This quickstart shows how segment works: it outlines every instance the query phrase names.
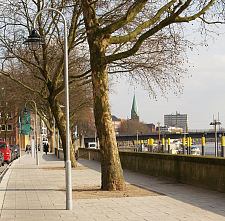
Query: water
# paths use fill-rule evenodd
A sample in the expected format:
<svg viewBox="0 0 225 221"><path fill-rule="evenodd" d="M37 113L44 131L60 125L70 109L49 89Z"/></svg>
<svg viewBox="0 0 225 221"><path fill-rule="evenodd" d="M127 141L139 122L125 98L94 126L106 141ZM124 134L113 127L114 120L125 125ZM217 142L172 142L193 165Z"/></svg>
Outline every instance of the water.
<svg viewBox="0 0 225 221"><path fill-rule="evenodd" d="M208 156L215 156L215 143L213 142L206 142L205 147L205 155ZM202 154L202 145L200 144L195 144L191 145L194 147L198 147L200 150ZM218 156L220 156L221 150L221 145L219 142L218 149Z"/></svg>

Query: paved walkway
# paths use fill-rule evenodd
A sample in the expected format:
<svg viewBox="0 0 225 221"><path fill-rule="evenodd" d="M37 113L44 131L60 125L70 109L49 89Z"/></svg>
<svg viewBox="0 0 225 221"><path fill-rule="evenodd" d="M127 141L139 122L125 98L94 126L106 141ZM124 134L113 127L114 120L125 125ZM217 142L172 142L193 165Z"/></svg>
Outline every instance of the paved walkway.
<svg viewBox="0 0 225 221"><path fill-rule="evenodd" d="M66 197L64 192L60 191L65 185L65 170L48 170L45 168L54 167L60 167L64 166L64 162L60 160L53 154L44 155L40 154L40 165L37 167L35 159L29 155L25 155L19 159L13 162L10 168L5 175L0 185L0 191L1 221L8 220L60 220L103 221L114 220L118 221L123 220L135 221L146 220L164 220L169 221L175 220L190 221L201 220L205 221L210 220L216 221L225 220L225 194L174 182L137 173L126 170L124 170L124 176L127 183L134 184L166 195L138 197L110 198L96 199L73 199L73 210L65 210L65 203ZM84 170L72 170L72 186L91 186L100 185L101 181L100 166L100 162L81 160L77 162L81 166L85 166L91 168Z"/></svg>

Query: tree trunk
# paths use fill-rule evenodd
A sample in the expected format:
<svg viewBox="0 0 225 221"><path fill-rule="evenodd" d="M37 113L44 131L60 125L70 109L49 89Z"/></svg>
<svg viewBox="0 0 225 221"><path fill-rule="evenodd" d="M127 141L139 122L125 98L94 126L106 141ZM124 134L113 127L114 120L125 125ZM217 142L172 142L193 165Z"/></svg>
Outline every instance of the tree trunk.
<svg viewBox="0 0 225 221"><path fill-rule="evenodd" d="M92 5L87 2L89 1L82 0L82 5L83 13L87 34L90 53L90 59L92 74L93 95L94 99L94 109L95 121L97 132L100 142L101 162L102 182L102 189L107 190L123 190L126 188L125 183L123 176L123 172L119 156L115 134L112 122L111 114L109 106L108 95L108 79L107 66L104 62L105 55L108 42L109 36L105 36L100 27L97 20L96 13Z"/></svg>
<svg viewBox="0 0 225 221"><path fill-rule="evenodd" d="M94 104L94 110L95 120L97 131L98 136L100 141L101 163L102 181L102 189L107 190L123 190L126 188L125 183L123 176L123 171L121 165L115 134L113 125L111 115L108 98L108 80L107 65L101 65L101 59L100 52L104 51L104 47L100 47L101 43L98 42L98 48L94 50L90 50L94 53L91 53L92 79L93 88ZM99 53L96 53L97 50Z"/></svg>
<svg viewBox="0 0 225 221"><path fill-rule="evenodd" d="M52 116L50 119L49 117L49 124L50 128L49 132L50 132L49 142L50 150L48 150L52 153L54 153L54 143L53 145L54 141L53 143L54 137L53 139L54 134L53 130L54 132L54 121Z"/></svg>
<svg viewBox="0 0 225 221"><path fill-rule="evenodd" d="M54 137L53 139L54 135L53 131L50 130L50 138L49 142L50 146L50 152L53 153L54 153Z"/></svg>
<svg viewBox="0 0 225 221"><path fill-rule="evenodd" d="M60 136L62 141L62 145L64 154L64 162L66 159L66 125L64 113L61 110L60 105L56 97L55 102L53 102L53 98L52 100L50 97L49 102L51 106L51 109L54 115L56 124L59 130ZM77 167L76 159L75 156L72 144L71 137L70 135L70 155L71 165L73 168Z"/></svg>

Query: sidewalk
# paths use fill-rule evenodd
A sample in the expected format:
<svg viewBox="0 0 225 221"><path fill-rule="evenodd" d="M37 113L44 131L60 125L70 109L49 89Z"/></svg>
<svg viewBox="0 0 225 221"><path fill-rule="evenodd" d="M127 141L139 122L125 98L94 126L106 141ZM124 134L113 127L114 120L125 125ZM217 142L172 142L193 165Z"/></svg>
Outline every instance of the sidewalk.
<svg viewBox="0 0 225 221"><path fill-rule="evenodd" d="M207 221L207 220L216 221L225 220L225 194L174 182L133 172L124 169L124 176L126 183L135 184L144 188L164 194L165 195L138 197L108 198L94 199L73 199L73 210L65 210L65 205L66 196L62 189L65 185L65 171L54 169L54 167L64 167L64 162L60 160L53 154L40 154L40 165L36 166L36 160L29 155L25 155L19 159L13 162L0 184L0 191L1 221L10 220L26 221L31 220L71 220L92 221L125 220L130 221L151 220L179 221L177 220L192 221L198 220ZM87 167L91 169L72 170L72 183L73 187L79 187L100 185L101 181L100 166L99 162L93 161L79 160L78 165Z"/></svg>

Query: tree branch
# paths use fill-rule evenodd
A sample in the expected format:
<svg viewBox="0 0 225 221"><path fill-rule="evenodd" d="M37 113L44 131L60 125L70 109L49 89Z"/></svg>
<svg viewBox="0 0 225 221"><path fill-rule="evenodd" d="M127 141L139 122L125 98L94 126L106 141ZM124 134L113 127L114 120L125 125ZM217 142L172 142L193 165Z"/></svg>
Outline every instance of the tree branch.
<svg viewBox="0 0 225 221"><path fill-rule="evenodd" d="M139 26L133 31L127 35L123 36L115 37L117 36L111 36L110 39L110 44L116 44L120 43L127 42L138 36L145 28L149 27L159 20L160 16L170 7L177 1L175 0L172 1L168 3L159 10L158 11L155 16L151 19L143 23Z"/></svg>
<svg viewBox="0 0 225 221"><path fill-rule="evenodd" d="M107 36L107 34L111 34L115 32L117 30L124 26L134 19L136 16L145 5L148 1L146 0L138 0L140 1L135 1L130 7L127 12L125 16L116 21L109 25L102 29L104 30L102 30Z"/></svg>

